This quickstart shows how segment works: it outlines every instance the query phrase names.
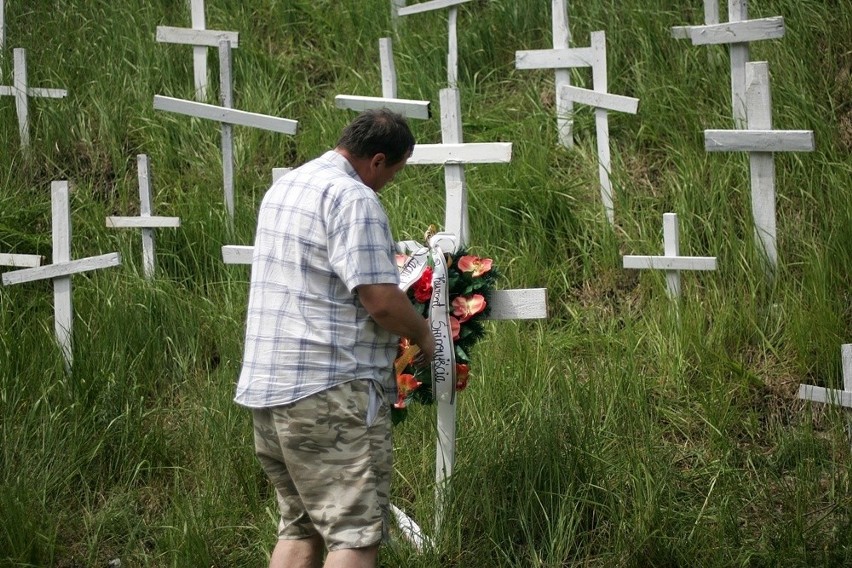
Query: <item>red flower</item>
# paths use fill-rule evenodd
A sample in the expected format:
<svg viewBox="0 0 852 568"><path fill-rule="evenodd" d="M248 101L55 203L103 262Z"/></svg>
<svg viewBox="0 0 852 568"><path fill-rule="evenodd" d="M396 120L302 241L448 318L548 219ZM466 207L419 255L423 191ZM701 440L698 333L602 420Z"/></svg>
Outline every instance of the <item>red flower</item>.
<svg viewBox="0 0 852 568"><path fill-rule="evenodd" d="M458 268L463 272L471 272L473 277L478 277L490 271L492 267L492 259L479 257L471 255L462 256L458 261Z"/></svg>
<svg viewBox="0 0 852 568"><path fill-rule="evenodd" d="M461 391L465 389L468 383L469 375L469 364L456 364L456 391Z"/></svg>
<svg viewBox="0 0 852 568"><path fill-rule="evenodd" d="M398 374L397 379L398 396L396 404L395 402L393 407L400 409L405 408L405 400L409 394L421 386L422 382L416 380L413 374Z"/></svg>
<svg viewBox="0 0 852 568"><path fill-rule="evenodd" d="M430 301L432 292L432 284L433 270L431 267L427 266L420 278L414 286L414 297L417 302L422 303L426 303Z"/></svg>
<svg viewBox="0 0 852 568"><path fill-rule="evenodd" d="M453 341L458 340L460 333L461 325L458 319L450 314L449 318L450 322L450 326L452 334Z"/></svg>
<svg viewBox="0 0 852 568"><path fill-rule="evenodd" d="M486 303L484 296L480 294L473 294L467 297L460 296L452 300L453 314L459 318L460 323L464 323L472 317L485 309Z"/></svg>

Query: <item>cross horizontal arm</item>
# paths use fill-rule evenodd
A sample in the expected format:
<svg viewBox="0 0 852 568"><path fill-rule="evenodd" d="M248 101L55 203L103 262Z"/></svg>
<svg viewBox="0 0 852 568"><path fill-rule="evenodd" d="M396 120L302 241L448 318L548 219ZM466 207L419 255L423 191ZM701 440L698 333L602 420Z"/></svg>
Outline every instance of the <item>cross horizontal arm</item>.
<svg viewBox="0 0 852 568"><path fill-rule="evenodd" d="M404 16L456 6L470 1L472 0L432 0L425 2L400 8L398 11L398 16Z"/></svg>
<svg viewBox="0 0 852 568"><path fill-rule="evenodd" d="M36 267L40 265L43 258L41 255L21 254L0 253L0 265L4 266L19 267Z"/></svg>
<svg viewBox="0 0 852 568"><path fill-rule="evenodd" d="M711 271L716 270L716 257L692 257L670 256L645 256L627 255L623 257L623 267L627 269L649 269L672 270L688 270Z"/></svg>
<svg viewBox="0 0 852 568"><path fill-rule="evenodd" d="M563 86L560 90L560 95L563 99L607 110L632 114L637 114L639 99L620 95L616 95L572 86Z"/></svg>
<svg viewBox="0 0 852 568"><path fill-rule="evenodd" d="M412 155L407 162L408 165L464 164L471 163L510 163L512 153L512 143L462 143L460 144L421 144L415 145Z"/></svg>
<svg viewBox="0 0 852 568"><path fill-rule="evenodd" d="M408 118L429 119L431 115L429 101L391 98L357 96L349 95L336 95L335 102L337 108L359 111L382 108L386 108L392 111L399 113Z"/></svg>
<svg viewBox="0 0 852 568"><path fill-rule="evenodd" d="M230 43L232 48L238 48L239 36L239 32L198 29L193 29L165 26L158 26L156 29L156 42L197 46L218 47L221 40L226 40Z"/></svg>
<svg viewBox="0 0 852 568"><path fill-rule="evenodd" d="M222 252L223 262L226 264L251 264L253 253L253 246L249 245L226 245L222 247Z"/></svg>
<svg viewBox="0 0 852 568"><path fill-rule="evenodd" d="M852 408L852 392L838 389L831 389L810 385L800 384L798 394L798 398L822 403L835 404L848 408Z"/></svg>
<svg viewBox="0 0 852 568"><path fill-rule="evenodd" d="M112 216L106 218L106 226L112 228L152 228L175 227L180 227L180 217L147 216L129 217Z"/></svg>
<svg viewBox="0 0 852 568"><path fill-rule="evenodd" d="M595 52L591 47L585 48L574 48L516 51L516 58L515 65L517 69L561 69L593 67L595 59Z"/></svg>
<svg viewBox="0 0 852 568"><path fill-rule="evenodd" d="M217 121L221 123L252 127L287 134L296 134L298 121L243 111L202 103L158 95L154 95L154 109L160 110Z"/></svg>
<svg viewBox="0 0 852 568"><path fill-rule="evenodd" d="M489 320L543 319L547 319L547 301L545 288L535 288L531 289L496 290L491 293Z"/></svg>
<svg viewBox="0 0 852 568"><path fill-rule="evenodd" d="M67 90L61 89L39 88L27 88L27 95L31 97L48 98L62 98L66 97L68 93ZM17 90L14 87L8 86L0 86L0 96L13 96Z"/></svg>
<svg viewBox="0 0 852 568"><path fill-rule="evenodd" d="M705 130L705 150L709 152L730 151L759 152L808 152L814 150L814 140L813 131L807 130Z"/></svg>
<svg viewBox="0 0 852 568"><path fill-rule="evenodd" d="M712 45L740 43L781 38L785 35L784 18L779 16L769 18L748 20L701 26L688 26L688 33L694 45Z"/></svg>
<svg viewBox="0 0 852 568"><path fill-rule="evenodd" d="M6 285L11 285L66 276L79 273L121 265L120 253L109 253L101 255L78 260L8 272L2 275L2 282Z"/></svg>

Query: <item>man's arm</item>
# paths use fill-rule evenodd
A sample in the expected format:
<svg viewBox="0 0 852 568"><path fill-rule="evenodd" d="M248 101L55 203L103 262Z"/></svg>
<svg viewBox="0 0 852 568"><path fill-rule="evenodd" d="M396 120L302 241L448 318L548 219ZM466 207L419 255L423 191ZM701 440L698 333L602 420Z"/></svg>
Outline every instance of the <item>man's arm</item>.
<svg viewBox="0 0 852 568"><path fill-rule="evenodd" d="M434 339L427 321L414 308L405 293L400 290L395 284L364 284L356 287L356 291L362 304L374 320L383 328L395 334L409 338L420 347L425 356L430 360L433 358L435 349Z"/></svg>

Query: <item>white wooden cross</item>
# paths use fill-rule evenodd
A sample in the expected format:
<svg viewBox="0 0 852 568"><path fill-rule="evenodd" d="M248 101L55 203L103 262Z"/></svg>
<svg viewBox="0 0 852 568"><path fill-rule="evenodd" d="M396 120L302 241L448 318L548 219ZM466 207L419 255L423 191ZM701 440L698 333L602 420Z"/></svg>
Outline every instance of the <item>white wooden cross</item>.
<svg viewBox="0 0 852 568"><path fill-rule="evenodd" d="M813 132L809 130L773 130L768 65L765 61L746 64L747 85L746 92L747 130L705 130L705 148L707 152L730 151L742 151L749 152L751 175L751 197L756 237L772 271L777 267L774 152L797 152L814 150Z"/></svg>
<svg viewBox="0 0 852 568"><path fill-rule="evenodd" d="M163 43L193 45L193 60L195 95L197 101L206 101L208 88L207 67L207 49L211 47L218 48L221 40L227 40L232 48L238 48L238 33L229 31L207 30L205 21L204 0L190 0L191 16L191 29L166 26L158 26L156 30L156 41Z"/></svg>
<svg viewBox="0 0 852 568"><path fill-rule="evenodd" d="M457 33L458 5L471 1L469 0L430 0L425 2L399 8L397 12L399 16L404 16L447 8L449 8L448 23L448 54L447 65L448 87L455 88L458 81L458 46Z"/></svg>
<svg viewBox="0 0 852 568"><path fill-rule="evenodd" d="M32 267L39 267L43 258L41 255L23 254L0 253L0 266L7 266L19 268Z"/></svg>
<svg viewBox="0 0 852 568"><path fill-rule="evenodd" d="M714 25L719 23L719 9L718 0L704 0L704 25L709 26ZM671 28L671 34L674 39L690 39L691 30L696 26L676 26Z"/></svg>
<svg viewBox="0 0 852 568"><path fill-rule="evenodd" d="M405 7L406 3L406 0L391 0L391 21L393 29L395 30L398 28L399 18L399 10Z"/></svg>
<svg viewBox="0 0 852 568"><path fill-rule="evenodd" d="M149 279L154 277L156 264L155 251L155 240L154 229L162 227L180 227L180 221L179 217L167 217L153 216L151 190L151 176L148 156L140 153L137 157L138 178L140 201L140 215L136 217L129 217L111 216L106 218L106 226L112 228L140 228L142 234L143 256L143 269L145 277Z"/></svg>
<svg viewBox="0 0 852 568"><path fill-rule="evenodd" d="M729 0L728 13L729 23L718 23L718 4L716 8L716 22L701 26L687 26L676 28L675 37L689 37L694 45L729 45L731 61L731 83L733 116L736 128L743 128L747 121L746 100L746 66L749 61L749 42L780 38L784 36L785 30L783 17L776 17L748 20L748 0Z"/></svg>
<svg viewBox="0 0 852 568"><path fill-rule="evenodd" d="M233 109L232 65L230 43L226 38L219 42L221 106L156 95L154 96L153 105L156 109L220 122L222 131L223 181L226 209L232 221L234 217L234 170L232 125L242 125L292 135L296 133L298 121L254 113Z"/></svg>
<svg viewBox="0 0 852 568"><path fill-rule="evenodd" d="M38 88L29 87L27 77L26 52L24 48L15 48L13 52L13 86L0 86L0 96L14 96L16 105L20 137L22 147L28 147L30 140L29 130L28 105L29 97L56 98L64 98L68 91L60 89Z"/></svg>
<svg viewBox="0 0 852 568"><path fill-rule="evenodd" d="M444 165L445 172L446 206L444 231L457 235L459 247L465 247L469 241L469 224L466 182L464 172L464 164L509 163L512 155L512 143L463 143L459 90L454 88L440 90L440 100L442 135L442 144L416 144L407 165Z"/></svg>
<svg viewBox="0 0 852 568"><path fill-rule="evenodd" d="M66 369L70 370L72 363L72 326L73 320L71 276L78 273L120 265L121 259L119 253L110 253L71 261L71 228L69 206L69 189L67 181L54 181L51 186L53 253L52 264L8 272L2 275L3 285L11 285L34 281L49 279L53 280L54 290L55 334L64 358Z"/></svg>
<svg viewBox="0 0 852 568"><path fill-rule="evenodd" d="M569 24L567 0L552 0L552 20L553 50L516 51L516 69L531 69L552 68L555 72L555 85L558 139L564 147L569 149L573 147L573 103L570 99L566 99L558 96L563 86L571 86L571 68L579 66L585 67L592 64L581 56L574 60L563 52L568 51L575 56L583 52L579 50L570 50L569 46L571 39ZM565 65L559 67L554 65Z"/></svg>
<svg viewBox="0 0 852 568"><path fill-rule="evenodd" d="M5 19L5 5L4 7L5 0L0 0L0 81L2 81L3 73L3 62L5 55L5 40L6 36Z"/></svg>
<svg viewBox="0 0 852 568"><path fill-rule="evenodd" d="M679 249L679 229L677 215L673 213L665 213L663 217L664 233L664 256L644 256L624 255L623 260L623 268L628 269L657 269L666 271L667 292L670 298L676 299L680 298L681 293L680 270L716 271L716 257L697 257L681 256Z"/></svg>
<svg viewBox="0 0 852 568"><path fill-rule="evenodd" d="M599 31L591 33L591 45L589 53L592 59L593 90L570 86L563 86L557 94L559 98L595 107L596 140L601 198L609 224L614 226L614 210L612 186L610 178L611 161L608 111L614 111L635 114L638 109L638 99L607 93L608 87L605 32Z"/></svg>
<svg viewBox="0 0 852 568"><path fill-rule="evenodd" d="M842 371L843 381L843 389L833 389L804 384L800 384L797 398L821 403L832 404L848 409L852 409L852 344L843 344L841 348ZM852 441L852 416L847 409L847 422L848 428L847 434Z"/></svg>
<svg viewBox="0 0 852 568"><path fill-rule="evenodd" d="M408 118L427 119L431 116L429 101L404 99L397 99L396 78L391 39L387 38L380 38L379 43L381 72L382 76L382 97L372 97L348 95L337 95L334 102L338 108L360 111L381 108L387 108Z"/></svg>

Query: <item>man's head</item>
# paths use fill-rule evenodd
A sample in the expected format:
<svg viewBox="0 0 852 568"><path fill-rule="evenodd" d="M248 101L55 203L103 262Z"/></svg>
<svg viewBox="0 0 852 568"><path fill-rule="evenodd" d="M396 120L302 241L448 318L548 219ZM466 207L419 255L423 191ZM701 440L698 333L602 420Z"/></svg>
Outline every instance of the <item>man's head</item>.
<svg viewBox="0 0 852 568"><path fill-rule="evenodd" d="M343 131L335 149L347 157L354 167L364 183L376 191L380 190L385 184L392 180L396 173L403 168L415 145L415 140L404 117L387 109L367 110L357 116Z"/></svg>

